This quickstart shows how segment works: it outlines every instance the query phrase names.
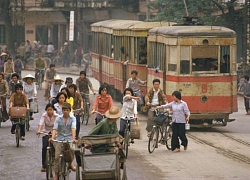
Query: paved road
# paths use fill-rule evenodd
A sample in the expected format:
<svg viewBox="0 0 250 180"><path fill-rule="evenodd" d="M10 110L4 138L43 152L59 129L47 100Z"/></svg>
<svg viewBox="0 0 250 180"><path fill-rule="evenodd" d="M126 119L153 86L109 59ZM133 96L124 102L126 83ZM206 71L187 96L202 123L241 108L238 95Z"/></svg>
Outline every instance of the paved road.
<svg viewBox="0 0 250 180"><path fill-rule="evenodd" d="M134 144L129 147L129 156L127 162L128 170L128 178L131 180L137 179L148 180L154 179L193 180L204 180L208 179L213 180L229 180L233 179L242 180L248 180L250 176L250 153L249 149L250 145L250 138L249 134L250 130L250 116L246 116L242 104L242 97L239 97L239 112L231 115L231 118L237 118L235 122L229 123L226 127L214 128L208 130L202 129L192 129L188 132L189 146L187 152L182 149L180 153L174 153L167 150L165 146L161 145L150 155L147 150L147 139L145 130L146 122L146 117L139 114L140 124L143 131L143 136L141 140L137 140ZM0 130L1 137L0 142L0 180L12 179L35 180L45 180L45 174L40 172L41 164L41 138L36 137L35 133L39 119L43 111L45 104L42 98L44 91L39 91L39 103L41 112L35 115L35 120L31 122L31 129L26 136L26 141L22 141L20 147L16 149L14 136L10 134L10 128L11 124L9 121L3 124L3 126ZM81 135L86 135L94 125L94 121L92 116L89 126L81 125ZM99 84L95 79L91 78L95 89L98 90ZM119 103L115 102L115 106L122 107ZM62 75L63 80L69 75ZM70 179L74 179L74 174L71 174ZM71 75L75 80L76 76Z"/></svg>

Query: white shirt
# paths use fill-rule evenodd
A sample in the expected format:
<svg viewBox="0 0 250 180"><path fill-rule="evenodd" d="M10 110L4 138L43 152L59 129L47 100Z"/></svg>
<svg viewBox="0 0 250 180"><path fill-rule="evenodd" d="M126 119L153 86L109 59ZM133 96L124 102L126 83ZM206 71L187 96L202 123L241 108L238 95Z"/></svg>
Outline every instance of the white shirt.
<svg viewBox="0 0 250 180"><path fill-rule="evenodd" d="M24 81L23 88L23 92L27 95L28 99L29 99L33 98L36 93L37 95L37 91L36 86L34 82L30 84L30 85L25 82Z"/></svg>
<svg viewBox="0 0 250 180"><path fill-rule="evenodd" d="M125 119L125 117L129 117L127 118L133 117L134 119L134 115L137 114L138 114L137 109L137 101L133 99L130 99L130 97L131 96L127 95L123 97L123 102L122 113L122 117L120 118Z"/></svg>
<svg viewBox="0 0 250 180"><path fill-rule="evenodd" d="M155 105L159 105L158 93L160 92L159 88L157 92L155 89L153 89L154 93L152 101L152 103L150 104Z"/></svg>
<svg viewBox="0 0 250 180"><path fill-rule="evenodd" d="M54 49L54 46L50 44L47 46L47 53L53 53Z"/></svg>

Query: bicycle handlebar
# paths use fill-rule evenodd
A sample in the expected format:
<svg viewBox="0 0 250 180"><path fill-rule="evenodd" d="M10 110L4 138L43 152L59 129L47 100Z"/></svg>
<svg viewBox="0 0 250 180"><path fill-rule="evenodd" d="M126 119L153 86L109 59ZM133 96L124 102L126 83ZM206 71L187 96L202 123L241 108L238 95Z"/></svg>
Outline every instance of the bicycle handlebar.
<svg viewBox="0 0 250 180"><path fill-rule="evenodd" d="M106 115L104 114L103 114L97 111L94 111L94 113L104 116Z"/></svg>
<svg viewBox="0 0 250 180"><path fill-rule="evenodd" d="M65 141L61 141L53 139L52 138L52 142L65 143L72 143L74 141L70 140L72 141L67 141L63 140Z"/></svg>
<svg viewBox="0 0 250 180"><path fill-rule="evenodd" d="M0 96L1 97L8 96L5 94L1 95Z"/></svg>

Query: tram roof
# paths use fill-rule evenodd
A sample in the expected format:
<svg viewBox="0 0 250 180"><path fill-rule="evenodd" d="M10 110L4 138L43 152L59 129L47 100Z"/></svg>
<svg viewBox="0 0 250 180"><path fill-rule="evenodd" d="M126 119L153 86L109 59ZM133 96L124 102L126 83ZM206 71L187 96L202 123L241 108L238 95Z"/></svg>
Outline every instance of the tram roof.
<svg viewBox="0 0 250 180"><path fill-rule="evenodd" d="M121 29L121 30L125 29L138 31L141 30L148 30L153 28L156 27L169 26L169 25L171 26L177 23L169 22L171 23L167 22L142 22L140 21L133 24L130 24L130 26L127 26L127 24L123 24L119 26L114 27L114 29L118 30Z"/></svg>
<svg viewBox="0 0 250 180"><path fill-rule="evenodd" d="M236 33L232 30L228 28L216 26L166 26L164 27L156 27L152 29L149 31L149 35L158 35L177 36L208 36L227 37L235 37L236 35Z"/></svg>
<svg viewBox="0 0 250 180"><path fill-rule="evenodd" d="M91 24L91 27L101 27L113 29L114 28L123 26L124 27L128 27L134 24L142 22L142 21L126 20L119 20L115 19L111 19L109 20L102 21L95 23Z"/></svg>

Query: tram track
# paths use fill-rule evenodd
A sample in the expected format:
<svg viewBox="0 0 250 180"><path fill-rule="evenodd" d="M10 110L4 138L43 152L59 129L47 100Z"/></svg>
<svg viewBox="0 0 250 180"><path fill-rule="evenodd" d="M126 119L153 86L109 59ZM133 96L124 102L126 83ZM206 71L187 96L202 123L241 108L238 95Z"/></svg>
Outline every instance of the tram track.
<svg viewBox="0 0 250 180"><path fill-rule="evenodd" d="M217 152L225 156L234 160L235 160L248 164L250 164L250 158L245 155L235 152L229 149L223 148L216 145L214 145L214 143L208 141L200 138L196 136L191 134L192 133L187 133L188 135L188 137L201 144L204 144L211 147L216 149ZM218 132L218 133L223 135L229 139L233 141L237 142L243 145L250 147L250 143L244 141L237 138L235 138L229 135L227 135L223 133Z"/></svg>

